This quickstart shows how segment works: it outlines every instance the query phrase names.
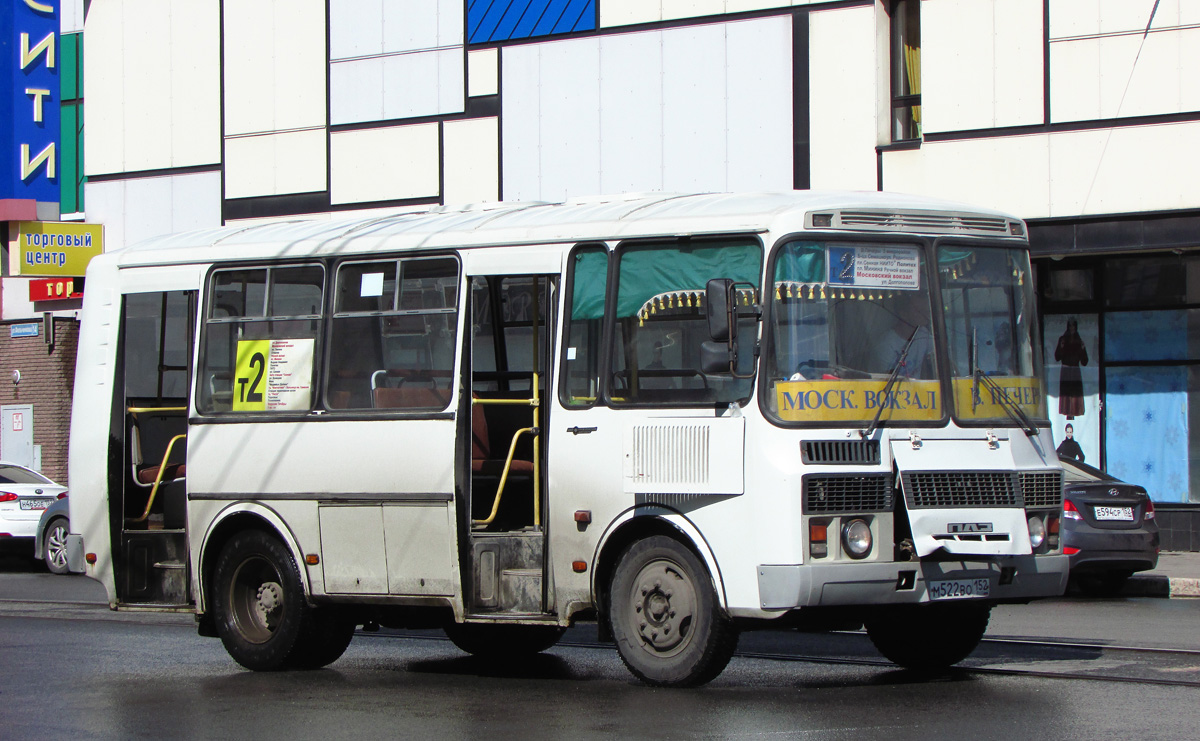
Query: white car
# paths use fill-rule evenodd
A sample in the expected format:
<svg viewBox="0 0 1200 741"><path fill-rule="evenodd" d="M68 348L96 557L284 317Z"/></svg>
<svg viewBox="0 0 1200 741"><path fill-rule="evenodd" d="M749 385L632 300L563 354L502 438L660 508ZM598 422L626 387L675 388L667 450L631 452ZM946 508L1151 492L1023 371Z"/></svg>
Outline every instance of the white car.
<svg viewBox="0 0 1200 741"><path fill-rule="evenodd" d="M44 510L54 502L66 496L68 490L39 473L17 464L0 461L0 544L21 538L32 547L39 520Z"/></svg>

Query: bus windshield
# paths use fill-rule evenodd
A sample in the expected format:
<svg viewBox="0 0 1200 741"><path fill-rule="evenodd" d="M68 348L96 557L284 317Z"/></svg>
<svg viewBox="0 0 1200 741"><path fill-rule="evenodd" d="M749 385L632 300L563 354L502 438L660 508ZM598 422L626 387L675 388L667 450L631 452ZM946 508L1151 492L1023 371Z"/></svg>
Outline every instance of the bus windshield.
<svg viewBox="0 0 1200 741"><path fill-rule="evenodd" d="M1037 419L1046 418L1041 360L1034 332L1034 293L1028 254L1025 250L967 246L939 246L937 257L953 391L955 416L959 419L1009 425L1012 417L1022 414Z"/></svg>
<svg viewBox="0 0 1200 741"><path fill-rule="evenodd" d="M781 420L799 422L869 422L875 419L912 422L940 420L944 417L925 257L918 245L886 245L845 242L794 241L779 250L773 266L772 350L767 371L772 387L767 395L768 409Z"/></svg>

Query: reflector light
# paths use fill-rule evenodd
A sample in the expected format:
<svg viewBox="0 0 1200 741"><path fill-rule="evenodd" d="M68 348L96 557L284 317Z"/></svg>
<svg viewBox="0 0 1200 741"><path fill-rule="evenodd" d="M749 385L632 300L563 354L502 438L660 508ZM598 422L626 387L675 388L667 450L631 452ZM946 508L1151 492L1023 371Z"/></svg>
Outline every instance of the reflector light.
<svg viewBox="0 0 1200 741"><path fill-rule="evenodd" d="M89 564L95 564L97 560L97 557L95 553L87 553L85 556L85 561Z"/></svg>
<svg viewBox="0 0 1200 741"><path fill-rule="evenodd" d="M18 499L18 495L14 493L10 492L0 492L0 502L16 501Z"/></svg>
<svg viewBox="0 0 1200 741"><path fill-rule="evenodd" d="M1065 518L1082 521L1083 518L1078 510L1071 500L1068 499L1064 501L1064 510L1063 515Z"/></svg>
<svg viewBox="0 0 1200 741"><path fill-rule="evenodd" d="M1059 517L1052 515L1048 517L1047 526L1047 530L1050 535L1055 535L1059 533L1060 525Z"/></svg>
<svg viewBox="0 0 1200 741"><path fill-rule="evenodd" d="M318 554L307 554L305 557L306 564L311 565L316 565L320 563L320 558Z"/></svg>
<svg viewBox="0 0 1200 741"><path fill-rule="evenodd" d="M1145 520L1151 520L1155 519L1155 511L1153 501L1147 500L1145 512L1143 518Z"/></svg>
<svg viewBox="0 0 1200 741"><path fill-rule="evenodd" d="M68 494L67 492L63 492L57 495L57 499L61 500L62 499L67 498Z"/></svg>
<svg viewBox="0 0 1200 741"><path fill-rule="evenodd" d="M573 561L572 566L574 572L578 573L582 573L586 571L587 567L586 561L578 560L577 561Z"/></svg>
<svg viewBox="0 0 1200 741"><path fill-rule="evenodd" d="M1066 546L1068 547L1064 547L1063 551L1065 555L1074 555L1080 552L1079 548L1072 547Z"/></svg>

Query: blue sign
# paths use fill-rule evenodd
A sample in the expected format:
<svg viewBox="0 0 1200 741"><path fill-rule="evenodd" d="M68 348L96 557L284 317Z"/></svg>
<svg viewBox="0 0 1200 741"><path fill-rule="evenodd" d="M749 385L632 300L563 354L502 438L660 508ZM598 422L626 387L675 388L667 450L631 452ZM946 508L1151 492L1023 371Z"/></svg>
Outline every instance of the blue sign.
<svg viewBox="0 0 1200 741"><path fill-rule="evenodd" d="M61 168L59 58L59 17L58 0L7 0L0 3L0 54L3 58L3 68L0 72L0 121L6 122L0 129L0 199L23 199L57 203L60 199L59 177Z"/></svg>
<svg viewBox="0 0 1200 741"><path fill-rule="evenodd" d="M23 324L16 324L10 325L10 338L31 337L38 337L40 331L38 323L25 323Z"/></svg>

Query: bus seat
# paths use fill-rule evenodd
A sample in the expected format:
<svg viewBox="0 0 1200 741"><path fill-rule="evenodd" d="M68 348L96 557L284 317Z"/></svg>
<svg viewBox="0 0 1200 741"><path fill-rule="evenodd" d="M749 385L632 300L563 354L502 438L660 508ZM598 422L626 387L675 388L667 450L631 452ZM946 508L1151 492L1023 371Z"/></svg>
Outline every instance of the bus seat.
<svg viewBox="0 0 1200 741"><path fill-rule="evenodd" d="M505 457L496 458L492 456L484 404L472 404L472 472L489 476L499 476L504 472ZM534 471L533 461L514 458L510 468L510 474L530 474ZM507 448L502 455L507 456Z"/></svg>
<svg viewBox="0 0 1200 741"><path fill-rule="evenodd" d="M152 486L157 479L161 466L157 465L153 465L137 468L135 476L138 483L144 486ZM184 479L186 475L186 464L168 464L164 469L162 478L163 482L168 482L176 480Z"/></svg>

